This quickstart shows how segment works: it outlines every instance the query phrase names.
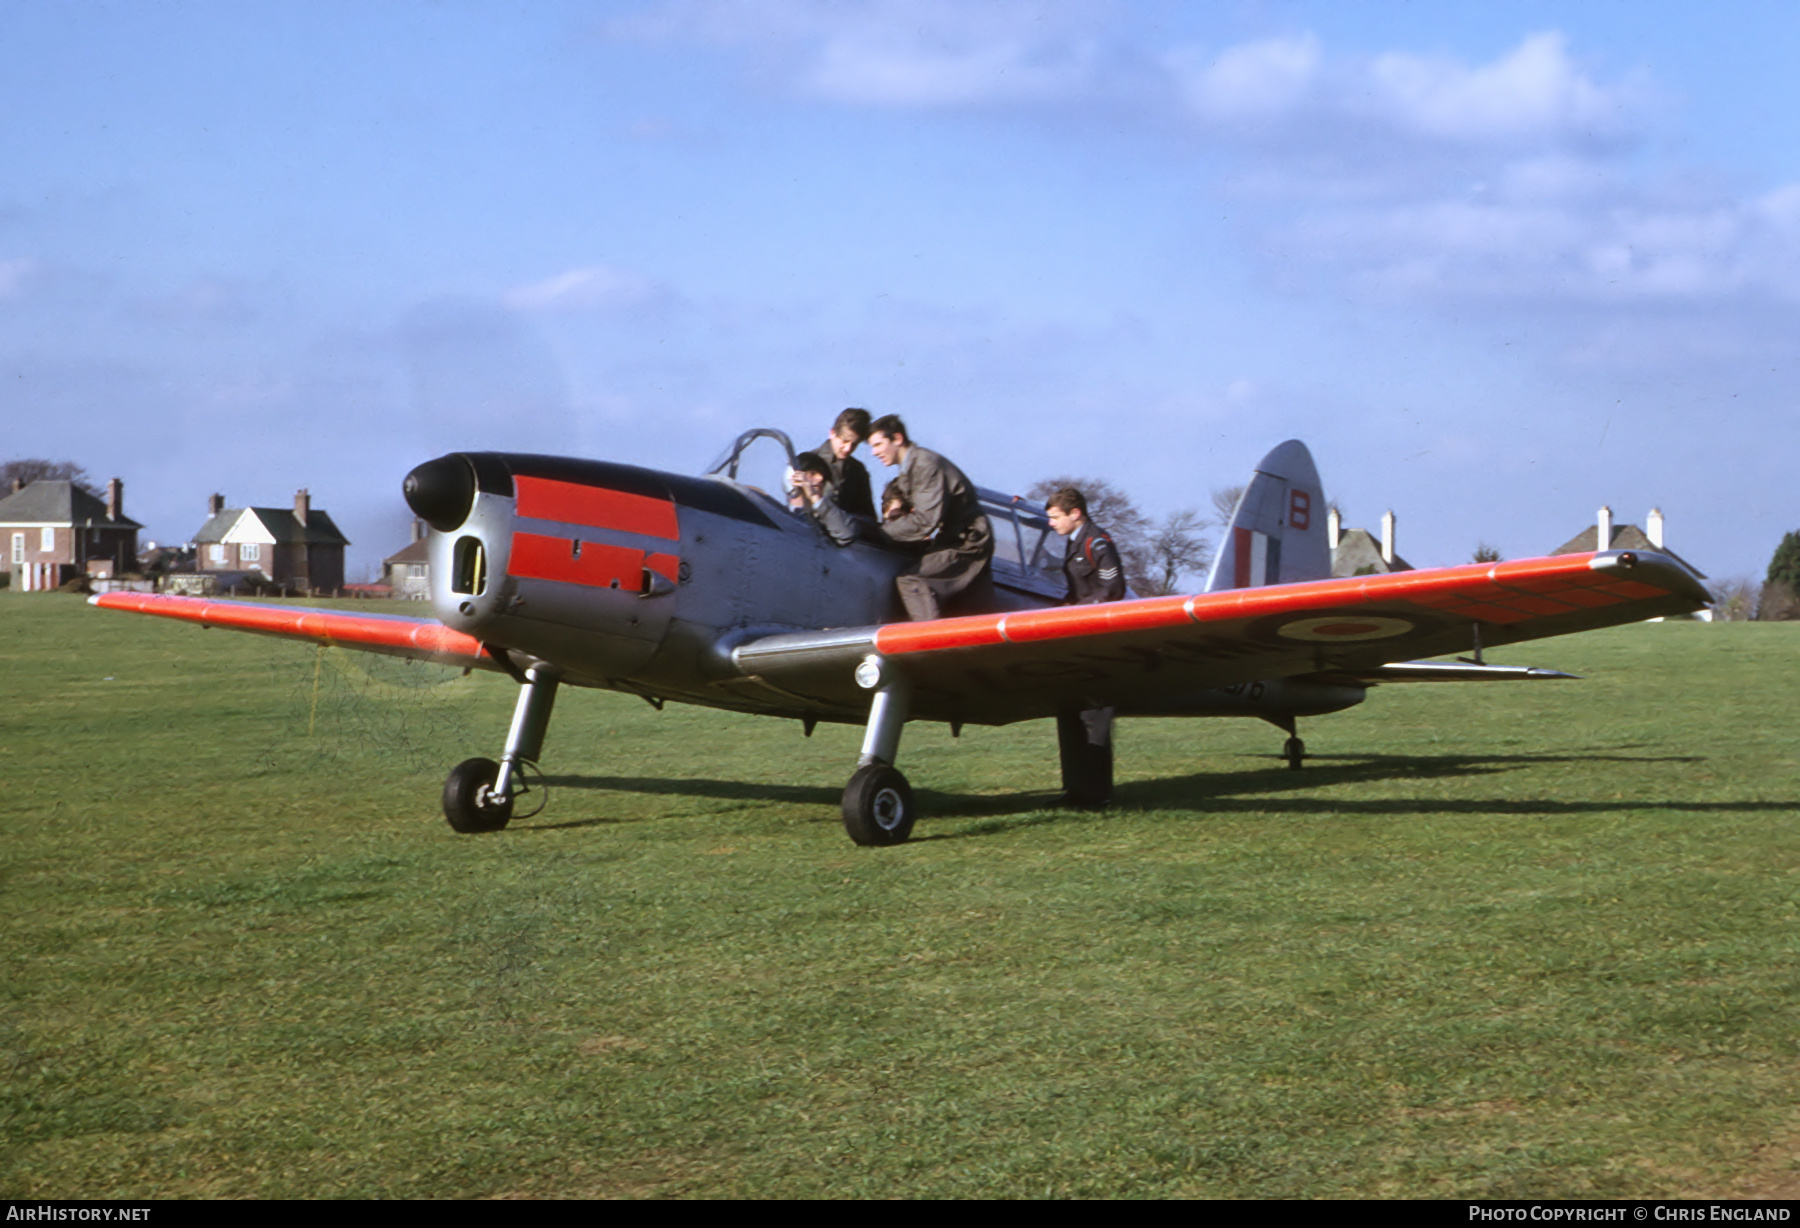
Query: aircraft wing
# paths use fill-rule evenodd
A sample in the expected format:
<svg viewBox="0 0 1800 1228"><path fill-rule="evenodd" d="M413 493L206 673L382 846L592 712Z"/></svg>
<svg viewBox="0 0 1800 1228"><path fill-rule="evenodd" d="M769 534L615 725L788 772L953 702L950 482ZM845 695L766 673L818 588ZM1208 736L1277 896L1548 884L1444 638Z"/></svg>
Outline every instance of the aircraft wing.
<svg viewBox="0 0 1800 1228"><path fill-rule="evenodd" d="M468 668L507 670L479 641L431 619L413 619L400 616L133 592L111 592L88 598L96 607L167 617L213 627L245 631Z"/></svg>
<svg viewBox="0 0 1800 1228"><path fill-rule="evenodd" d="M1260 680L1307 675L1346 675L1369 680L1421 680L1420 659L1694 611L1711 600L1696 574L1675 558L1648 552L1610 551L1107 603L820 632L763 636L738 644L731 654L740 676L727 685L793 710L796 702L812 704L821 718L866 716L870 697L856 689L852 671L866 656L879 656L909 683L916 717L995 724L1049 715L1064 706L1153 706L1169 697Z"/></svg>

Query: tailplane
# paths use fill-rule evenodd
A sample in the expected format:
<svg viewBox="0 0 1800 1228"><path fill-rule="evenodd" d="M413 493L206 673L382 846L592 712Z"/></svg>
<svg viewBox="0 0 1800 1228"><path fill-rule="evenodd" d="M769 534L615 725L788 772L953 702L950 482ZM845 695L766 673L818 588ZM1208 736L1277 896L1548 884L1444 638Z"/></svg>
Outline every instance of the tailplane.
<svg viewBox="0 0 1800 1228"><path fill-rule="evenodd" d="M1234 510L1207 581L1207 592L1327 579L1331 574L1331 557L1326 528L1326 506L1316 469L1307 447L1297 440L1288 440L1270 451L1259 463Z"/></svg>

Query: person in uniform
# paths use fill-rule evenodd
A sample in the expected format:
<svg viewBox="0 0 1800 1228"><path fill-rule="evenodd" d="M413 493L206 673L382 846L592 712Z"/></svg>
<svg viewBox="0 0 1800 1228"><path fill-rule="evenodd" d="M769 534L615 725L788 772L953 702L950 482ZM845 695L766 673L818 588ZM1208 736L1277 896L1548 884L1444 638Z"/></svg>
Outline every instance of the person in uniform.
<svg viewBox="0 0 1800 1228"><path fill-rule="evenodd" d="M872 454L884 465L898 469L890 490L908 510L881 524L888 539L920 549L920 558L896 578L896 587L910 620L923 621L940 617L942 604L954 598L972 613L993 606L991 566L995 540L973 485L959 469L941 455L913 444L900 417L889 415L873 421L868 439Z"/></svg>
<svg viewBox="0 0 1800 1228"><path fill-rule="evenodd" d="M1067 540L1064 570L1068 583L1066 605L1095 604L1123 599L1128 591L1120 557L1111 538L1088 518L1086 496L1078 489L1066 486L1051 495L1046 505L1050 527ZM1085 807L1103 806L1111 797L1113 777L1112 707L1060 712L1057 719L1065 798L1068 804Z"/></svg>
<svg viewBox="0 0 1800 1228"><path fill-rule="evenodd" d="M1051 529L1067 539L1064 572L1068 582L1067 605L1094 604L1122 599L1126 594L1126 581L1118 552L1110 537L1088 518L1086 499L1082 491L1073 487L1064 487L1054 493L1046 504Z"/></svg>
<svg viewBox="0 0 1800 1228"><path fill-rule="evenodd" d="M861 518L853 516L843 509L837 500L837 491L831 480L829 462L818 453L804 452L796 456L793 468L795 488L802 503L836 545L845 546L874 532L873 526Z"/></svg>
<svg viewBox="0 0 1800 1228"><path fill-rule="evenodd" d="M848 408L839 414L826 441L814 452L824 459L833 488L833 499L838 508L853 515L877 518L868 470L853 455L855 448L869 437L872 418L866 409Z"/></svg>

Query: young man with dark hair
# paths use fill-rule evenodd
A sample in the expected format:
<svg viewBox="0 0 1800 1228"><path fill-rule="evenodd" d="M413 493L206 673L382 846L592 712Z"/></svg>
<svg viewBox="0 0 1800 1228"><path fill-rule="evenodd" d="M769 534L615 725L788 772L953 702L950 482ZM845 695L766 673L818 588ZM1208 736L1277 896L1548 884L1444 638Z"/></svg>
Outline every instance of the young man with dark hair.
<svg viewBox="0 0 1800 1228"><path fill-rule="evenodd" d="M1067 540L1064 571L1069 586L1065 604L1076 605L1120 600L1126 595L1126 583L1119 555L1109 536L1088 519L1085 495L1074 487L1064 487L1053 494L1047 502L1048 518L1052 529Z"/></svg>
<svg viewBox="0 0 1800 1228"><path fill-rule="evenodd" d="M1050 528L1067 539L1064 571L1069 584L1065 605L1095 604L1123 599L1127 589L1119 554L1109 536L1088 519L1086 497L1078 488L1065 487L1052 494L1046 504ZM1078 807L1103 806L1110 798L1113 774L1112 707L1058 713L1058 734L1066 801Z"/></svg>
<svg viewBox="0 0 1800 1228"><path fill-rule="evenodd" d="M972 483L956 466L938 454L913 444L900 417L888 414L872 423L868 442L875 459L899 471L889 489L908 510L882 523L882 529L892 541L916 545L923 551L919 560L896 578L896 587L910 619L918 622L941 617L941 603L957 597L973 612L991 607L993 600L990 566L994 548L993 535Z"/></svg>
<svg viewBox="0 0 1800 1228"><path fill-rule="evenodd" d="M870 414L865 408L847 408L839 414L826 441L814 451L824 459L833 488L832 499L845 512L874 519L876 515L868 470L852 456L857 446L868 438L870 431Z"/></svg>

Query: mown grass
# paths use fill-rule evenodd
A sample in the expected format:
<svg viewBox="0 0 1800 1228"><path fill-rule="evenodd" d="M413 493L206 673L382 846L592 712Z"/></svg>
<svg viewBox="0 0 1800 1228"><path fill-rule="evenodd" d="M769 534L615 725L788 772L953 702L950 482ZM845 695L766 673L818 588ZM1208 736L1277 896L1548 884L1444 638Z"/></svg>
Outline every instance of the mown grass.
<svg viewBox="0 0 1800 1228"><path fill-rule="evenodd" d="M450 763L498 750L513 696L510 682L100 612L58 596L0 594L0 721L7 750L0 894L6 931L0 993L0 1189L10 1196L1634 1196L1796 1192L1797 817L1800 765L1789 700L1800 635L1781 625L1644 625L1501 653L1590 675L1583 683L1388 688L1359 710L1307 723L1309 768L1281 770L1276 730L1245 722L1134 722L1123 726L1118 805L1100 816L1057 809L1051 731L909 729L902 758L927 810L913 844L883 851L851 847L834 813L858 732L761 721L581 692L562 697L547 749L551 808L493 837L454 837L435 801Z"/></svg>

